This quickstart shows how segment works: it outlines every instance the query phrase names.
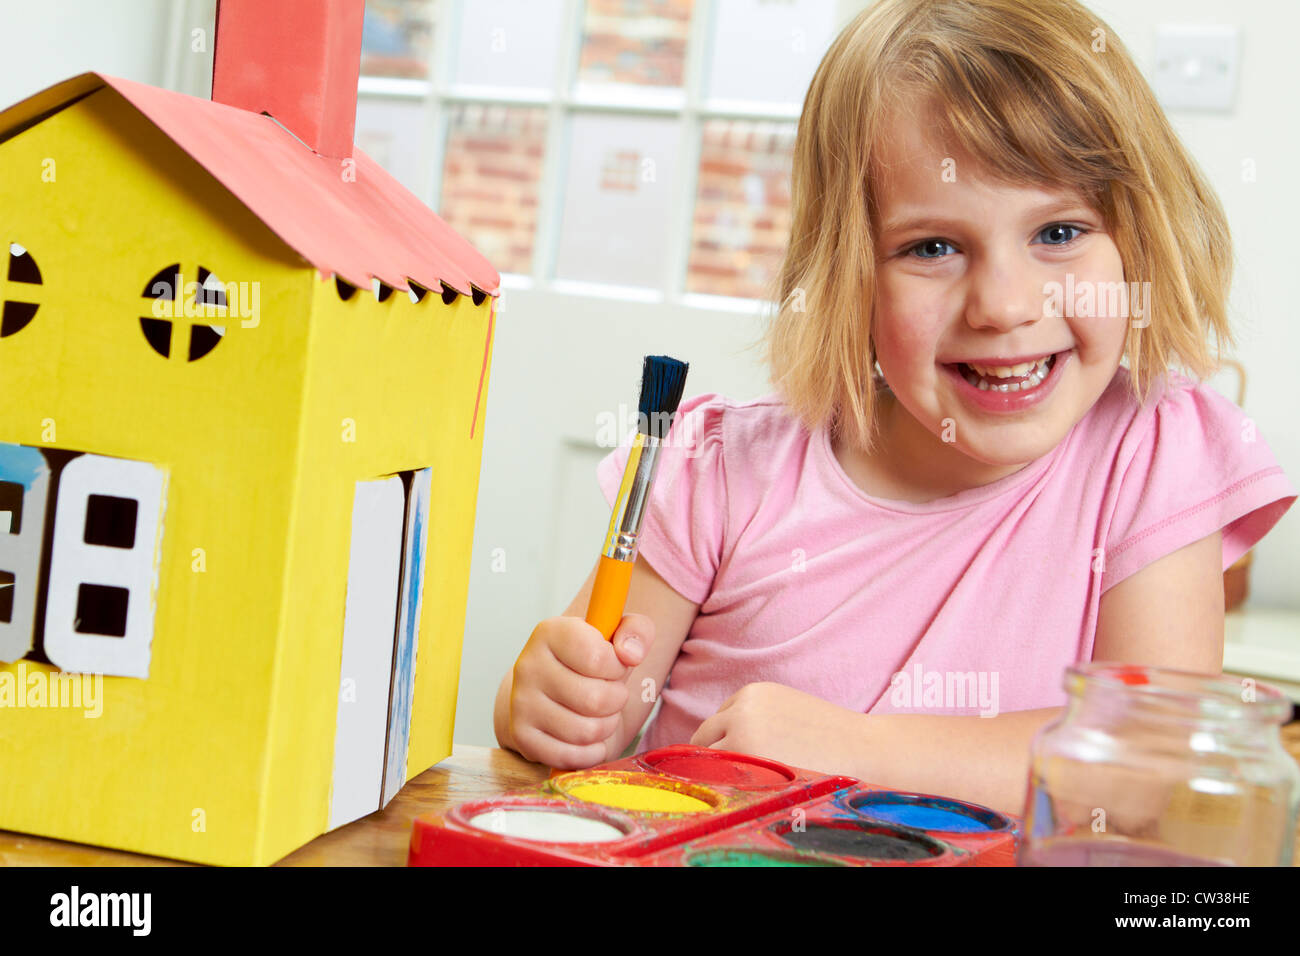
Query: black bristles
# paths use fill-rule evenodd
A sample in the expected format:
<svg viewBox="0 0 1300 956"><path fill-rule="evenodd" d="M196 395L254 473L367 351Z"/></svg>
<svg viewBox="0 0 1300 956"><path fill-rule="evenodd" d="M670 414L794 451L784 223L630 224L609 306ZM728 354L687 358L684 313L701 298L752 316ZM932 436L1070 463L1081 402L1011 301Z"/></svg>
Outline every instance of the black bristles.
<svg viewBox="0 0 1300 956"><path fill-rule="evenodd" d="M662 439L666 437L682 397L689 365L667 356L645 356L639 406L638 427L642 433Z"/></svg>

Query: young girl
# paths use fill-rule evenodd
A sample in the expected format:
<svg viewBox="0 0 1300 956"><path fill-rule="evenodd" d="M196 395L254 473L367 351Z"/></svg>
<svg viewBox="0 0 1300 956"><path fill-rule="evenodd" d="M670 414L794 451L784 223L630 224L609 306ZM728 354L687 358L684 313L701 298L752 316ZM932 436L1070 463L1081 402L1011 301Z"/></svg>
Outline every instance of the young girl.
<svg viewBox="0 0 1300 956"><path fill-rule="evenodd" d="M1223 570L1261 538L1295 500L1296 492L1243 412L1211 390L1171 370L1176 363L1201 379L1216 367L1206 340L1232 344L1224 310L1231 274L1230 238L1222 209L1115 34L1075 0L879 0L834 41L810 84L799 126L793 166L793 226L766 346L777 394L739 403L709 393L683 400L661 459L623 621L610 645L583 619L595 571L563 616L539 622L496 698L498 742L551 766L576 769L619 757L661 698L639 749L686 742L750 753L901 789L946 794L1021 813L1031 737L1062 712L1064 669L1078 660L1114 660L1217 673L1223 664ZM612 503L628 452L620 447L601 462L597 476Z"/></svg>

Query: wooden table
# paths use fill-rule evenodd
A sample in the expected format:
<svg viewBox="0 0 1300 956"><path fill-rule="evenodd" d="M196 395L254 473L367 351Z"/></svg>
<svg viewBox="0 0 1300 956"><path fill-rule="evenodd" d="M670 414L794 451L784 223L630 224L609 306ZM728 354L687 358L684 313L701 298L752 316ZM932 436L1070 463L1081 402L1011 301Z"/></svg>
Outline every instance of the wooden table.
<svg viewBox="0 0 1300 956"><path fill-rule="evenodd" d="M281 860L276 866L405 866L413 818L423 813L442 811L468 800L487 797L544 780L550 771L543 765L528 762L509 750L455 744L452 756L410 781L385 809L321 836ZM162 866L185 865L173 861L0 830L0 866ZM1300 720L1282 728L1283 743L1300 763ZM1300 865L1300 833L1298 829L1295 856L1296 865Z"/></svg>

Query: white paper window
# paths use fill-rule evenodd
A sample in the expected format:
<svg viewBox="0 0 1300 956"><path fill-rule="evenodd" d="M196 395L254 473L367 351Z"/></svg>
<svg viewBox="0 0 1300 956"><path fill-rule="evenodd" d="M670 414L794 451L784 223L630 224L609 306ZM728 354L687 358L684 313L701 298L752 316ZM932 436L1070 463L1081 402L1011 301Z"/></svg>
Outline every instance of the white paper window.
<svg viewBox="0 0 1300 956"><path fill-rule="evenodd" d="M662 287L666 274L672 203L680 137L680 122L676 119L579 115L571 121L568 168L555 273L557 278L606 284L652 288Z"/></svg>
<svg viewBox="0 0 1300 956"><path fill-rule="evenodd" d="M385 743L389 709L395 626L401 564L405 498L401 477L358 482L355 486L345 612L329 827L335 828L379 809L383 783Z"/></svg>
<svg viewBox="0 0 1300 956"><path fill-rule="evenodd" d="M150 463L86 454L70 460L59 474L44 627L44 651L49 660L64 671L147 678L149 674L156 588L166 488L166 472Z"/></svg>

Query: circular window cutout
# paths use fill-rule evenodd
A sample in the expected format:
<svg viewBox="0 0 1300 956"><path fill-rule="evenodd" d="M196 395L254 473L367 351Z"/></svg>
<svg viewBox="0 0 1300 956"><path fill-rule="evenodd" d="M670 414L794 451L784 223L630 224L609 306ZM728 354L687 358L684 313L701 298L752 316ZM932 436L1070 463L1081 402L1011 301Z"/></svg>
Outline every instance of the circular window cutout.
<svg viewBox="0 0 1300 956"><path fill-rule="evenodd" d="M2 313L0 317L0 338L8 337L24 329L33 319L39 307L38 300L43 279L35 260L26 248L15 242L9 245Z"/></svg>
<svg viewBox="0 0 1300 956"><path fill-rule="evenodd" d="M173 358L173 347L180 347L187 361L196 361L208 354L223 340L226 326L207 323L203 319L224 316L228 302L224 284L207 268L198 266L196 280L187 283L179 262L159 270L146 284L141 297L153 300L152 317L140 317L142 331L148 344L163 358ZM181 326L180 336L189 342L176 342L175 326Z"/></svg>

